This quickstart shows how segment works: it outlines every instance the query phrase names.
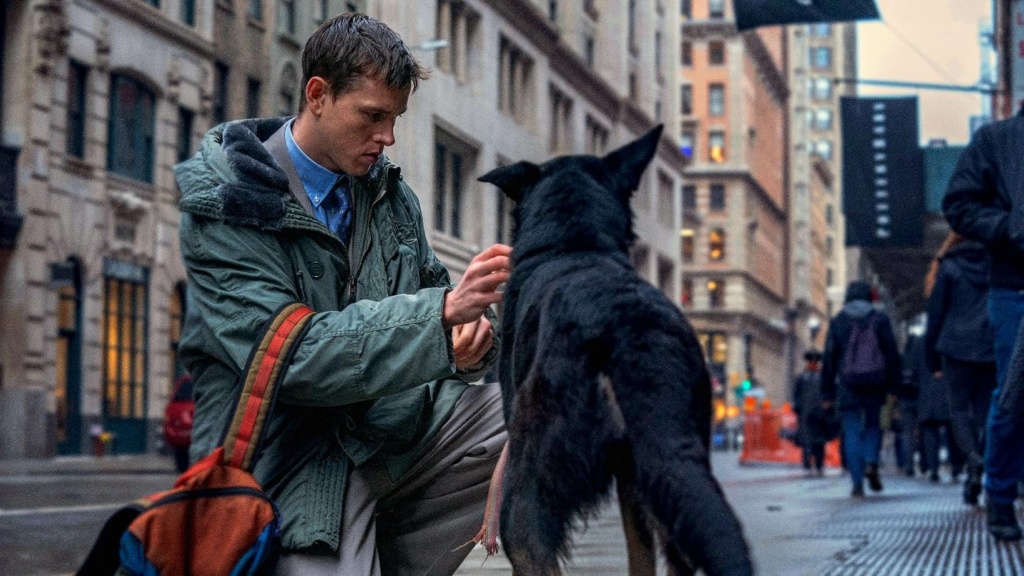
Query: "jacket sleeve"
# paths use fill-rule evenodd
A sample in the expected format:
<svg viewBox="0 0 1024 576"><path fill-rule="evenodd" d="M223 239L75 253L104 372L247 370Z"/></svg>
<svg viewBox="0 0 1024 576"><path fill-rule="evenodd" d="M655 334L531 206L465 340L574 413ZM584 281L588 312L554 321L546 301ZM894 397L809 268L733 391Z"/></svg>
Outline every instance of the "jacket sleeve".
<svg viewBox="0 0 1024 576"><path fill-rule="evenodd" d="M834 401L836 397L836 377L842 353L841 347L837 342L836 331L838 316L831 321L827 332L821 372L821 396L823 401Z"/></svg>
<svg viewBox="0 0 1024 576"><path fill-rule="evenodd" d="M948 266L944 261L940 266L936 278L935 284L927 302L927 323L924 343L926 363L929 371L934 373L942 370L941 356L937 350L937 345L946 317L949 306L949 291L947 285L949 281Z"/></svg>
<svg viewBox="0 0 1024 576"><path fill-rule="evenodd" d="M879 344L886 361L886 393L891 394L896 394L900 391L903 377L901 359L891 322L887 315L876 312L879 316L876 327Z"/></svg>
<svg viewBox="0 0 1024 576"><path fill-rule="evenodd" d="M795 413L799 414L801 410L801 403L803 391L804 377L800 374L793 382L791 403Z"/></svg>
<svg viewBox="0 0 1024 576"><path fill-rule="evenodd" d="M287 370L279 395L281 402L312 406L337 406L383 397L435 380L452 376L456 370L449 340L440 320L445 288L432 287L410 295L395 295L379 301L360 300L339 311L317 311ZM294 282L290 259L275 234L183 214L181 229L181 250L190 283L190 315L197 315L199 329L206 333L197 343L203 349L189 352L211 355L237 373L243 368L262 323L282 304L301 300Z"/></svg>
<svg viewBox="0 0 1024 576"><path fill-rule="evenodd" d="M989 245L1005 243L1008 239L1008 223L1010 214L1008 210L995 205L998 194L997 174L994 169L995 164L991 156L990 130L983 126L977 132L959 158L943 201L943 212L952 229L964 236Z"/></svg>

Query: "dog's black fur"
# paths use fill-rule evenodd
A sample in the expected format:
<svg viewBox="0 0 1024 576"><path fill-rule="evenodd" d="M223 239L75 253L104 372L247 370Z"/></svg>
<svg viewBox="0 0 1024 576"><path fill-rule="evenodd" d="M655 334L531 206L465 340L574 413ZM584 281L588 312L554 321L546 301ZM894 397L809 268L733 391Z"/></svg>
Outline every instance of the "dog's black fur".
<svg viewBox="0 0 1024 576"><path fill-rule="evenodd" d="M479 179L496 185L517 203L512 275L505 290L500 373L509 440L500 523L501 539L517 575L558 574L558 561L567 559L569 532L574 522L588 517L607 498L613 477L617 482L620 503L637 503L633 511L623 510L628 536L632 525L649 552L652 531L660 537L669 563L681 575L699 567L709 574L752 574L749 552L739 524L711 473L708 453L711 410L710 381L699 344L690 325L667 297L638 276L627 255L634 238L629 201L658 145L660 126L639 140L602 158L591 156L564 156L540 165L522 162L492 171Z"/></svg>

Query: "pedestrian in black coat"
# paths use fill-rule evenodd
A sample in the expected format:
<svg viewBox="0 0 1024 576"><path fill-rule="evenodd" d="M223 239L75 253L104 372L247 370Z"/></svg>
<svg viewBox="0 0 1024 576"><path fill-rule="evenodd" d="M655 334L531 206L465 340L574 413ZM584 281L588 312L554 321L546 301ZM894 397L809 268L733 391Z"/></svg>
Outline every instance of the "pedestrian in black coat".
<svg viewBox="0 0 1024 576"><path fill-rule="evenodd" d="M928 368L926 360L925 337L912 336L907 339L905 355L911 379L917 381L919 389L917 405L918 411L918 426L921 439L922 473L927 475L932 482L939 482L940 456L940 448L944 444L948 447L949 460L954 478L958 475L963 465L962 454L952 438L950 422L949 389L947 381L943 378L935 376Z"/></svg>
<svg viewBox="0 0 1024 576"><path fill-rule="evenodd" d="M797 437L802 450L803 467L810 475L812 468L817 476L823 476L825 444L835 436L838 427L833 410L825 410L822 406L820 390L820 365L822 354L819 350L810 349L803 355L806 362L804 371L796 378L793 387L793 407L798 423Z"/></svg>
<svg viewBox="0 0 1024 576"><path fill-rule="evenodd" d="M925 343L928 369L936 378L944 380L948 386L951 425L956 444L967 459L967 475L963 495L965 503L975 505L981 490L986 419L989 412L992 393L996 386L996 372L993 339L987 311L990 264L990 255L983 245L951 232L939 253L926 280L928 295L928 324Z"/></svg>

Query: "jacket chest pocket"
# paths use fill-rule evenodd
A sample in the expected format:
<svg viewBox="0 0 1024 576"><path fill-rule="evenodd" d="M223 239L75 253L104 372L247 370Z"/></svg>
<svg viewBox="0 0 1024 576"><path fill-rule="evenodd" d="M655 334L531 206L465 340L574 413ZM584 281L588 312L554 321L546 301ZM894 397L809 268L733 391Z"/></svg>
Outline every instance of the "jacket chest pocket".
<svg viewBox="0 0 1024 576"><path fill-rule="evenodd" d="M344 257L307 240L300 239L294 244L295 248L291 253L297 291L301 300L315 310L338 310L342 308L346 300L350 270L348 262Z"/></svg>

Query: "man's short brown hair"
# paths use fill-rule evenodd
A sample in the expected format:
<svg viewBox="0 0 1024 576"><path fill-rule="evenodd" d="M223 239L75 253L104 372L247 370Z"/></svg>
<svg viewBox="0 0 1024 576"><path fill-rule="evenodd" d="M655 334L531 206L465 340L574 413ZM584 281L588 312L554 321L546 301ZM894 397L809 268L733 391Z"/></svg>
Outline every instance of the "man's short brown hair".
<svg viewBox="0 0 1024 576"><path fill-rule="evenodd" d="M382 22L363 14L345 13L325 21L308 39L302 53L303 91L311 78L319 76L329 84L331 96L335 99L351 89L359 78L366 76L382 80L389 88L401 89L411 87L415 91L419 80L427 79L427 72L415 59L399 35ZM300 111L305 105L305 96L300 101Z"/></svg>

